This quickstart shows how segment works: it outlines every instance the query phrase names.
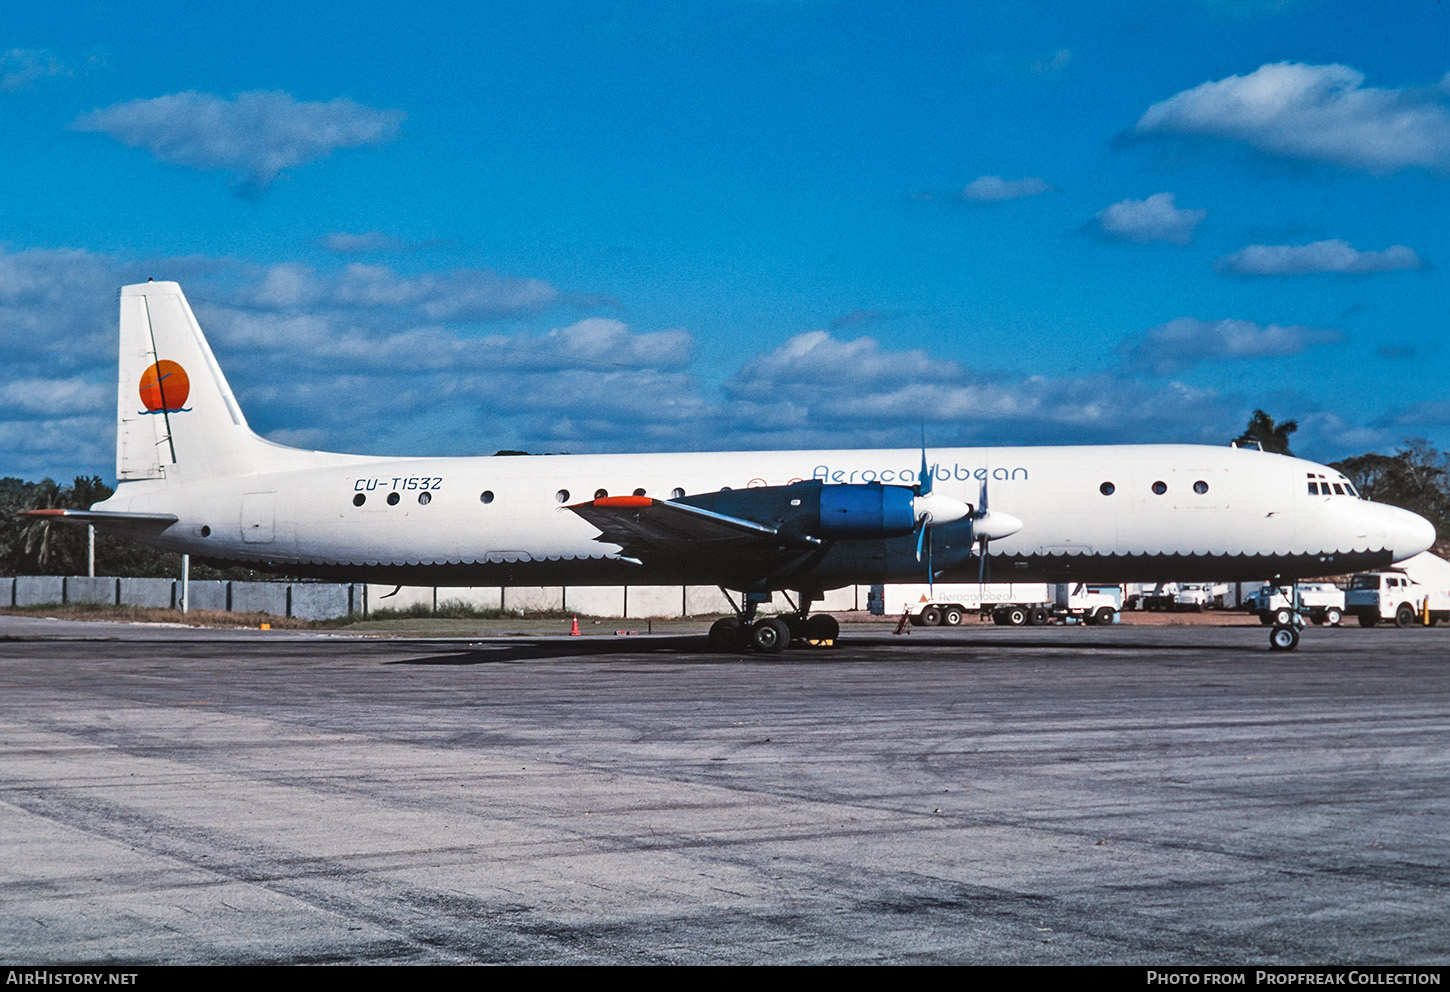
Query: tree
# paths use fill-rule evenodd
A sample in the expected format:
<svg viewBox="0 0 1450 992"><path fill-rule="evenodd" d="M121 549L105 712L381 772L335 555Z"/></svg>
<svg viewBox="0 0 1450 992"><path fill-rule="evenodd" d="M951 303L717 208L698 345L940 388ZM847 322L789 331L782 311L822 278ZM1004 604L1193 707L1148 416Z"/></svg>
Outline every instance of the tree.
<svg viewBox="0 0 1450 992"><path fill-rule="evenodd" d="M1278 423L1262 409L1256 409L1250 418L1243 433L1233 440L1237 443L1256 442L1263 451L1291 455L1289 435L1297 431L1298 425L1296 420L1288 420Z"/></svg>

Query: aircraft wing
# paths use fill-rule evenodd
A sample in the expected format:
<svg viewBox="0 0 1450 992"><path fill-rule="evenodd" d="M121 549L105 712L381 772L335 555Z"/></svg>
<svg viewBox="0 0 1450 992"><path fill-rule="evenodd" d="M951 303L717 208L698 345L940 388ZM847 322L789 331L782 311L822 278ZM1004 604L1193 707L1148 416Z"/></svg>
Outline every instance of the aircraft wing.
<svg viewBox="0 0 1450 992"><path fill-rule="evenodd" d="M605 497L568 507L602 532L595 540L619 545L625 557L652 564L685 561L696 563L715 560L741 571L764 574L822 546L819 538L783 533L776 527L674 501L666 501L644 496Z"/></svg>

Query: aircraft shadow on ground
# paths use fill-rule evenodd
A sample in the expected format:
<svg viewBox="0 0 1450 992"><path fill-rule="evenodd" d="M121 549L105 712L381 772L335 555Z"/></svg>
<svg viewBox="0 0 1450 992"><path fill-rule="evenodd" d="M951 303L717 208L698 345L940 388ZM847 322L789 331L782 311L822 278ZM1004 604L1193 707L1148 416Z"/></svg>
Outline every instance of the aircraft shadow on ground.
<svg viewBox="0 0 1450 992"><path fill-rule="evenodd" d="M535 638L501 639L440 651L435 642L414 642L420 650L433 647L435 653L387 661L385 665L436 666L468 666L554 659L619 659L623 654L632 660L677 663L721 664L750 661L781 665L797 663L884 661L881 649L892 649L893 660L908 661L927 659L962 663L989 662L1026 651L1048 651L1058 654L1080 652L1085 659L1089 653L1107 652L1152 655L1212 652L1225 653L1267 653L1267 645L1257 642L1207 645L1201 644L1144 643L1125 636L1078 645L1042 638L961 637L921 639L913 643L889 637L853 637L837 648L796 647L775 655L746 652L712 652L704 635L637 638Z"/></svg>

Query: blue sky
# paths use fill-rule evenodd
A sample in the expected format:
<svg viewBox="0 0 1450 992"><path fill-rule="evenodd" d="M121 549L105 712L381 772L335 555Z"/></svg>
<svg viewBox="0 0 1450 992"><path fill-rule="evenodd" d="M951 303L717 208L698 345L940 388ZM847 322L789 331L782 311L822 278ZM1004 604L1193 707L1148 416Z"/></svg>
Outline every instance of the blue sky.
<svg viewBox="0 0 1450 992"><path fill-rule="evenodd" d="M116 289L151 276L182 283L255 429L286 444L387 454L477 454L504 448L573 452L916 444L923 420L932 445L1176 441L1226 443L1257 406L1300 423L1296 452L1323 460L1392 447L1413 435L1450 448L1445 317L1450 165L1450 15L1442 3L1192 0L1041 4L750 0L686 3L249 4L244 15L201 4L85 2L11 9L0 36L0 344L0 475L113 478Z"/></svg>

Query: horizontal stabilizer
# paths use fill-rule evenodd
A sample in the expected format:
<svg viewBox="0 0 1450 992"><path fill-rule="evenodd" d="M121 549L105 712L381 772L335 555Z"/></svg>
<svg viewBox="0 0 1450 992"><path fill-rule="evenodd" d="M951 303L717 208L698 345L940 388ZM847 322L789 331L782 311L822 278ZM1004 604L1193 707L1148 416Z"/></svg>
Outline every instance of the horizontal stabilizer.
<svg viewBox="0 0 1450 992"><path fill-rule="evenodd" d="M178 518L175 514L85 510L52 508L16 512L15 517L79 525L132 526L149 524L162 526L176 523Z"/></svg>

